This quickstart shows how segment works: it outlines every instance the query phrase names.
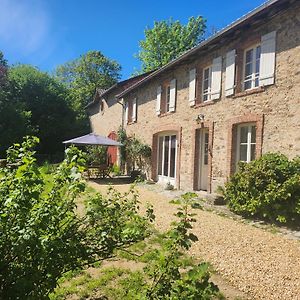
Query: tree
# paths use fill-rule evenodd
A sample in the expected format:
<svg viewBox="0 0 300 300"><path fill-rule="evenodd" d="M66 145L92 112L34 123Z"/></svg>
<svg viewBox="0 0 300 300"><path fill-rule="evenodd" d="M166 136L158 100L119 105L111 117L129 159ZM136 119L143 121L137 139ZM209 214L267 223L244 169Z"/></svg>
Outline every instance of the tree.
<svg viewBox="0 0 300 300"><path fill-rule="evenodd" d="M12 94L10 88L11 87L8 75L9 67L5 58L2 52L0 52L0 134L1 138L0 143L0 157L4 155L7 148L13 143L22 139L22 137L28 133L29 124L30 112L26 111L21 103L16 103L12 98Z"/></svg>
<svg viewBox="0 0 300 300"><path fill-rule="evenodd" d="M121 67L117 62L106 57L99 51L90 51L76 59L58 67L56 73L57 78L70 89L70 98L73 106L77 114L77 118L81 123L81 127L84 132L88 130L87 126L88 122L85 112L85 106L92 100L96 90L96 88L106 89L110 87L119 80Z"/></svg>
<svg viewBox="0 0 300 300"><path fill-rule="evenodd" d="M147 219L137 214L137 193L133 190L123 195L111 188L107 197L98 194L90 196L87 200L88 204L86 216L80 217L76 212L76 200L86 188L81 175L85 164L83 153L74 147L67 149L65 159L52 176L52 181L46 180L36 164L33 150L37 142L37 138L27 137L21 145L17 143L7 151L8 166L0 169L0 299L48 299L48 295L55 287L59 278L67 271L76 269L100 260L110 257L115 249L124 248L136 241L144 239L147 234L149 225Z"/></svg>
<svg viewBox="0 0 300 300"><path fill-rule="evenodd" d="M40 154L54 154L63 150L62 141L74 135L76 126L75 121L75 114L68 100L69 94L68 90L59 82L48 74L43 72L32 66L28 65L17 65L10 68L8 73L10 89L9 94L10 102L17 107L21 114L26 115L28 121L26 134L35 134L40 138L41 142L38 150ZM11 142L20 142L20 138Z"/></svg>
<svg viewBox="0 0 300 300"><path fill-rule="evenodd" d="M191 17L186 25L182 25L179 21L174 21L171 19L167 21L156 21L153 28L146 28L145 33L145 40L140 41L139 45L141 49L136 56L142 63L142 68L141 72L147 72L161 67L177 57L184 52L199 44L204 38L204 34L206 27L206 20L199 16L197 17Z"/></svg>
<svg viewBox="0 0 300 300"><path fill-rule="evenodd" d="M0 87L2 87L6 79L7 75L7 61L8 60L4 59L4 55L3 54L0 50Z"/></svg>

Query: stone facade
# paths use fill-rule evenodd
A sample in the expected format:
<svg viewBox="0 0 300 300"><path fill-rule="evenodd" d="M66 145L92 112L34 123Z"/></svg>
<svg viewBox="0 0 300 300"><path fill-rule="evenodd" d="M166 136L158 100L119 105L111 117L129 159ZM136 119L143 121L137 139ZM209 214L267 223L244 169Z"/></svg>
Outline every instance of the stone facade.
<svg viewBox="0 0 300 300"><path fill-rule="evenodd" d="M93 104L88 107L88 112L90 120L91 127L93 132L104 136L108 136L112 132L117 132L122 123L123 107L118 101L115 96L123 90L119 88L117 88L104 97L95 96L96 100Z"/></svg>
<svg viewBox="0 0 300 300"><path fill-rule="evenodd" d="M125 126L128 135L134 135L153 147L153 158L152 162L153 180L157 179L157 135L162 132L173 132L177 137L177 155L176 184L178 188L187 189L195 189L195 182L197 178L195 167L195 159L197 155L196 130L202 127L209 128L208 191L214 191L218 185L222 185L234 170L236 135L236 125L244 123L252 123L256 125L256 157L267 152L281 152L291 158L300 154L300 7L296 0L293 5L258 25L254 25L228 40L224 40L219 47L193 57L188 63L183 63L163 72L123 96L125 103L137 98L137 121ZM225 57L227 52L233 49L237 49L237 53L243 53L244 50L260 41L260 36L276 30L276 50L275 83L269 86L256 88L248 91L242 91L240 82L242 77L243 62L239 63L239 59L243 60L242 55L237 55L236 86L234 95L225 97ZM195 106L189 107L189 70L195 67L199 69L211 64L212 60L222 55L222 85L221 96L218 100L214 100L204 103L197 99ZM175 112L165 113L156 116L157 87L173 79L177 79L176 106ZM203 115L204 120L200 122L196 120L199 114ZM199 90L199 84L200 78L197 84Z"/></svg>

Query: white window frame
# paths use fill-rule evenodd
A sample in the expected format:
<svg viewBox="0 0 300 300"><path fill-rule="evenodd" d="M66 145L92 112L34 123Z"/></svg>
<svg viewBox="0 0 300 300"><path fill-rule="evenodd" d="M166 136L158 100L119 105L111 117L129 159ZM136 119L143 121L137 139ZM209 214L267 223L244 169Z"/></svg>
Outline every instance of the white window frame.
<svg viewBox="0 0 300 300"><path fill-rule="evenodd" d="M254 89L260 86L259 82L260 72L256 73L256 57L257 49L259 46L261 51L261 43L258 43L244 50L243 65L243 89L244 91ZM252 70L252 74L247 76L251 76L252 77L246 80L245 76L246 74L246 53L251 50L253 50ZM246 82L247 82L250 81L251 83L251 87L246 89ZM255 81L257 80L258 81L258 85L255 85ZM261 53L259 59L260 61L261 59ZM260 67L260 62L259 65Z"/></svg>
<svg viewBox="0 0 300 300"><path fill-rule="evenodd" d="M236 154L236 166L240 160L240 146L243 145L247 145L247 157L246 161L242 161L248 163L251 161L251 146L254 145L256 146L257 141L256 143L257 136L254 143L252 141L251 143L252 133L252 127L254 126L256 129L257 132L257 127L256 123L242 123L244 124L239 124L237 127L237 131ZM241 143L241 128L245 128L243 127L247 127L248 132L247 133L247 142L245 143ZM256 155L256 150L255 153Z"/></svg>
<svg viewBox="0 0 300 300"><path fill-rule="evenodd" d="M177 166L177 149L178 141L177 134L173 132L166 132L162 134L161 134L157 137L158 139L158 145L159 145L159 140L162 136L163 140L162 147L162 155L161 168L162 174L157 173L158 179L158 181L162 183L166 183L170 182L173 185L175 185ZM171 136L175 136L176 137L175 144L175 156L174 177L170 177L171 166L170 161L171 163ZM169 136L169 142L168 140L169 145L168 154L168 176L164 175L164 168L165 150L164 152L165 146L165 137ZM157 158L159 158L159 153L160 149L159 146L157 148ZM159 170L159 159L157 159L157 170Z"/></svg>
<svg viewBox="0 0 300 300"><path fill-rule="evenodd" d="M202 101L204 102L211 101L211 95L212 73L212 65L211 65L204 68L203 67L202 82ZM205 92L204 87L205 78L204 76L205 72L208 68L209 69L208 84L208 88ZM207 98L205 101L204 98L207 94Z"/></svg>

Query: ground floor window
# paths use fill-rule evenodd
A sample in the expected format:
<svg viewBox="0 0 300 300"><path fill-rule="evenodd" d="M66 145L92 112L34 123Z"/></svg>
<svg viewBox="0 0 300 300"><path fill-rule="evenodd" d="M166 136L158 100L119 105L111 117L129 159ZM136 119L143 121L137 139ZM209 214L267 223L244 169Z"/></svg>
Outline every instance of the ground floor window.
<svg viewBox="0 0 300 300"><path fill-rule="evenodd" d="M175 183L176 165L176 156L177 142L176 135L165 135L163 136L159 136L158 139L158 169L157 167L158 173L159 181L162 181L169 182L173 184Z"/></svg>
<svg viewBox="0 0 300 300"><path fill-rule="evenodd" d="M238 126L237 129L237 151L236 164L240 161L249 162L255 159L256 155L256 125L252 123L248 124L243 124Z"/></svg>

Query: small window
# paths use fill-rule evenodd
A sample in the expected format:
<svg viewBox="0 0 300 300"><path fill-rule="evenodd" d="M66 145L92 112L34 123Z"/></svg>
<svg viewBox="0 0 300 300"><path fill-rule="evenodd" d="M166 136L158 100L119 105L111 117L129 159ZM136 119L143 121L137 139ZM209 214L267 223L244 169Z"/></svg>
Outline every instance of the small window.
<svg viewBox="0 0 300 300"><path fill-rule="evenodd" d="M166 112L170 112L170 104L171 92L171 88L169 84L166 88Z"/></svg>
<svg viewBox="0 0 300 300"><path fill-rule="evenodd" d="M260 61L261 53L261 46L259 45L245 51L244 62L245 60L244 71L244 90L247 90L252 89L259 86Z"/></svg>
<svg viewBox="0 0 300 300"><path fill-rule="evenodd" d="M255 159L256 155L256 125L254 124L244 124L237 127L237 157L236 162L242 161L247 163Z"/></svg>
<svg viewBox="0 0 300 300"><path fill-rule="evenodd" d="M203 70L203 84L202 82L203 89L202 96L203 102L211 100L211 86L212 72L212 68L211 66Z"/></svg>

